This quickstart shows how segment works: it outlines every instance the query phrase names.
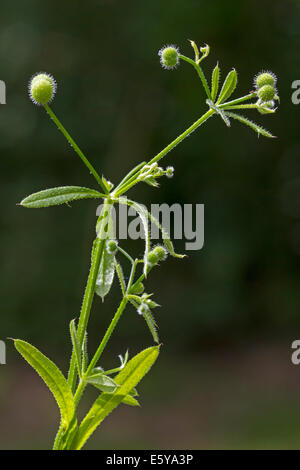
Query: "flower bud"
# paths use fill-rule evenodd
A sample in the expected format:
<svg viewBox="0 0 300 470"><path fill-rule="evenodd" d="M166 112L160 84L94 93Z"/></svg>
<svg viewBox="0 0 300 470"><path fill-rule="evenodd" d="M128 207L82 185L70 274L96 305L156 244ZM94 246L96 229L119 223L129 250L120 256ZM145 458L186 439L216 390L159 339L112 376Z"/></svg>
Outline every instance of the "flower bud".
<svg viewBox="0 0 300 470"><path fill-rule="evenodd" d="M270 85L265 85L259 89L257 93L257 94L259 98L262 102L267 102L272 101L276 94L276 91L274 87Z"/></svg>
<svg viewBox="0 0 300 470"><path fill-rule="evenodd" d="M141 303L137 310L138 314L143 315L148 313L149 312L149 308L146 303Z"/></svg>
<svg viewBox="0 0 300 470"><path fill-rule="evenodd" d="M57 87L56 82L52 76L48 74L44 73L40 73L34 76L33 76L30 82L29 87L29 93L30 97L34 104L39 105L46 105L52 101L56 92Z"/></svg>
<svg viewBox="0 0 300 470"><path fill-rule="evenodd" d="M194 50L195 54L195 61L199 60L199 50L197 45L193 40L189 40L191 45Z"/></svg>
<svg viewBox="0 0 300 470"><path fill-rule="evenodd" d="M159 167L155 168L155 169L153 173L153 176L158 177L159 177L163 176L165 172L164 171L162 167Z"/></svg>
<svg viewBox="0 0 300 470"><path fill-rule="evenodd" d="M277 78L276 77L272 72L262 72L256 76L254 82L257 89L259 89L264 86L267 85L269 85L273 87L276 85Z"/></svg>
<svg viewBox="0 0 300 470"><path fill-rule="evenodd" d="M162 261L166 259L167 253L166 249L163 246L159 245L155 247L153 251L156 255L159 261Z"/></svg>
<svg viewBox="0 0 300 470"><path fill-rule="evenodd" d="M170 166L166 168L166 172L165 173L168 178L172 178L174 174L174 167Z"/></svg>
<svg viewBox="0 0 300 470"><path fill-rule="evenodd" d="M203 58L204 58L208 56L210 51L210 46L206 44L206 46L200 48L201 54L202 52Z"/></svg>
<svg viewBox="0 0 300 470"><path fill-rule="evenodd" d="M158 53L158 54L160 56L160 60L162 67L170 70L176 68L176 67L179 63L179 52L178 48L172 45L171 46L167 46L162 48Z"/></svg>
<svg viewBox="0 0 300 470"><path fill-rule="evenodd" d="M108 240L106 243L107 252L112 255L113 255L117 252L118 248L118 242L114 240Z"/></svg>

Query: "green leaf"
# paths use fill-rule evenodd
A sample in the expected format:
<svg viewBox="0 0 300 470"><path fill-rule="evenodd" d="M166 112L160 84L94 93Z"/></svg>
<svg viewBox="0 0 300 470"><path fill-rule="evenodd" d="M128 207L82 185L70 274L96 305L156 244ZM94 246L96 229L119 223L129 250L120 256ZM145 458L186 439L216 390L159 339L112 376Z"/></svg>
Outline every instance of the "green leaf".
<svg viewBox="0 0 300 470"><path fill-rule="evenodd" d="M136 388L133 388L129 393L130 396L134 397L138 396L138 393Z"/></svg>
<svg viewBox="0 0 300 470"><path fill-rule="evenodd" d="M86 370L88 363L88 359L87 342L87 332L85 332L84 340L82 346L82 372L83 374Z"/></svg>
<svg viewBox="0 0 300 470"><path fill-rule="evenodd" d="M213 102L215 101L219 88L220 73L220 69L218 64L217 64L213 71L212 76L211 94L211 98Z"/></svg>
<svg viewBox="0 0 300 470"><path fill-rule="evenodd" d="M126 285L124 276L122 268L120 264L121 263L115 262L115 266L116 270L119 280L121 288L124 297L126 294Z"/></svg>
<svg viewBox="0 0 300 470"><path fill-rule="evenodd" d="M102 177L102 181L107 191L110 192L110 191L113 187L114 185L103 176Z"/></svg>
<svg viewBox="0 0 300 470"><path fill-rule="evenodd" d="M121 365L120 366L120 370L124 368L126 365L128 361L129 355L129 353L127 349L125 354L124 357L120 354L119 356L118 356L120 360Z"/></svg>
<svg viewBox="0 0 300 470"><path fill-rule="evenodd" d="M149 314L145 313L143 315L144 318L152 335L154 342L157 342L155 343L159 344L159 339L155 322L154 322L151 314L149 311Z"/></svg>
<svg viewBox="0 0 300 470"><path fill-rule="evenodd" d="M78 372L79 377L81 377L82 369L82 357L79 343L77 337L77 333L75 324L75 320L73 319L70 323L70 331L71 339L73 347L75 353L76 361Z"/></svg>
<svg viewBox="0 0 300 470"><path fill-rule="evenodd" d="M117 188L118 189L122 186L123 186L125 182L126 182L139 170L147 163L144 161L143 161L132 169L123 179L119 184Z"/></svg>
<svg viewBox="0 0 300 470"><path fill-rule="evenodd" d="M230 127L230 121L226 114L223 110L219 110L219 114L225 123L227 127Z"/></svg>
<svg viewBox="0 0 300 470"><path fill-rule="evenodd" d="M74 450L80 450L90 436L104 419L109 414L121 403L146 374L150 369L158 357L160 347L156 346L144 350L129 361L126 366L114 379L119 386L114 394L110 394L104 393L99 396L92 406L90 410L80 425L72 443L70 447Z"/></svg>
<svg viewBox="0 0 300 470"><path fill-rule="evenodd" d="M149 236L148 223L148 218L152 222L158 227L162 234L164 244L167 250L171 256L178 258L183 258L187 255L183 255L175 253L174 247L172 242L167 232L161 225L155 217L148 211L144 208L144 212L146 212L147 220L147 228L148 238ZM134 207L135 204L138 204L133 201L128 199L129 198L123 198L122 197L118 198L118 203ZM149 238L148 245L148 249L149 251L150 242L150 238ZM145 249L145 254L146 252L146 247Z"/></svg>
<svg viewBox="0 0 300 470"><path fill-rule="evenodd" d="M269 138L276 138L270 132L266 130L262 127L253 122L245 117L235 113L227 112L226 111L226 115L241 122L242 123L248 126L258 133L258 135L262 135Z"/></svg>
<svg viewBox="0 0 300 470"><path fill-rule="evenodd" d="M149 177L146 177L143 181L148 184L148 185L156 188L159 187L159 183L156 181L155 177L151 176L147 176Z"/></svg>
<svg viewBox="0 0 300 470"><path fill-rule="evenodd" d="M149 219L159 228L162 234L163 240L165 247L170 255L177 258L184 258L186 255L177 254L174 249L173 243L172 242L167 232L161 225L158 221L152 214L148 212Z"/></svg>
<svg viewBox="0 0 300 470"><path fill-rule="evenodd" d="M97 388L104 392L108 393L112 393L115 392L116 388L118 387L114 380L107 376L102 373L97 373L99 374L94 374L88 377L87 378L87 382L93 385Z"/></svg>
<svg viewBox="0 0 300 470"><path fill-rule="evenodd" d="M150 248L150 236L149 232L148 219L149 213L146 208L142 205L126 198L119 197L118 201L122 204L127 205L133 208L138 214L142 222L145 240L144 261L144 271L145 277L147 274L147 259Z"/></svg>
<svg viewBox="0 0 300 470"><path fill-rule="evenodd" d="M197 44L192 40L189 40L189 41L191 45L194 50L195 54L195 61L196 63L199 59L200 54L199 51Z"/></svg>
<svg viewBox="0 0 300 470"><path fill-rule="evenodd" d="M227 127L230 127L230 121L226 114L224 110L213 104L211 100L208 100L206 101L209 106L216 111L217 114L222 118L225 123Z"/></svg>
<svg viewBox="0 0 300 470"><path fill-rule="evenodd" d="M134 398L130 395L127 395L121 402L121 403L131 406L140 406L139 402Z"/></svg>
<svg viewBox="0 0 300 470"><path fill-rule="evenodd" d="M228 74L225 80L219 96L218 99L217 104L220 104L230 97L234 91L236 87L237 83L237 74L235 68L228 73Z"/></svg>
<svg viewBox="0 0 300 470"><path fill-rule="evenodd" d="M21 201L20 205L29 208L39 208L53 206L68 203L74 200L90 198L101 198L106 196L99 192L98 191L87 188L75 186L67 186L65 187L58 187L45 190L32 194Z"/></svg>
<svg viewBox="0 0 300 470"><path fill-rule="evenodd" d="M175 252L174 247L174 246L167 233L164 229L160 229L162 230L163 240L164 245L170 255L177 258L183 258L187 255L182 255Z"/></svg>
<svg viewBox="0 0 300 470"><path fill-rule="evenodd" d="M49 388L57 402L61 415L61 423L65 432L63 440L67 443L70 435L74 433L77 427L76 410L73 396L70 387L62 373L57 366L36 348L30 344L21 340L17 339L13 341L16 348L23 357L37 372Z"/></svg>
<svg viewBox="0 0 300 470"><path fill-rule="evenodd" d="M97 279L95 289L96 294L100 296L103 300L110 290L113 282L115 270L115 254L109 253L107 249L107 245L105 241L102 255ZM107 236L107 241L114 238L114 233L113 220L111 214L109 214L108 219L108 226L106 234Z"/></svg>

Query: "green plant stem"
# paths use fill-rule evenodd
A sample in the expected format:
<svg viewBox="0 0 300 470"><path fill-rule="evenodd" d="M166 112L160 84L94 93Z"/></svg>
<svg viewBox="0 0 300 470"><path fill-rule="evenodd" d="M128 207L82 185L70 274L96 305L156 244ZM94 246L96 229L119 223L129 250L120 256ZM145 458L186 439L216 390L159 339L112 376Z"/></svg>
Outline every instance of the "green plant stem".
<svg viewBox="0 0 300 470"><path fill-rule="evenodd" d="M82 349L82 347L89 318L92 304L95 292L95 287L98 274L105 241L104 230L107 219L107 210L113 206L109 199L106 199L99 217L100 222L98 236L99 240L97 242L95 247L93 244L92 253L92 259L91 266L85 291L82 305L77 330L77 336L80 349ZM70 385L73 393L75 389L77 377L75 352L73 348L68 375L68 382ZM53 449L58 449L61 441L62 433L61 425L56 436ZM102 224L101 221L101 216L102 218Z"/></svg>
<svg viewBox="0 0 300 470"><path fill-rule="evenodd" d="M209 109L206 113L202 115L199 119L188 128L180 135L151 160L150 160L148 164L150 165L160 160L176 146L187 137L194 131L199 127L216 112L213 110Z"/></svg>
<svg viewBox="0 0 300 470"><path fill-rule="evenodd" d="M122 294L124 297L126 294L126 287L125 283L121 266L118 262L115 262L116 271L118 276L121 288Z"/></svg>
<svg viewBox="0 0 300 470"><path fill-rule="evenodd" d="M215 113L215 110L210 109L203 115L194 123L180 135L151 160L146 165L150 165L160 160L176 146L181 142L200 126ZM129 189L137 183L136 178L135 180L125 184L125 186L119 188L119 190L115 191L112 195L113 199L114 198L118 197L123 194Z"/></svg>
<svg viewBox="0 0 300 470"><path fill-rule="evenodd" d="M200 65L193 60L185 56L180 54L179 57L181 59L191 64L196 70L201 80L202 84L204 88L208 98L211 99L211 93L208 86L207 81Z"/></svg>
<svg viewBox="0 0 300 470"><path fill-rule="evenodd" d="M95 292L95 287L97 279L106 236L105 226L106 228L109 212L112 208L112 204L110 199L106 199L103 205L97 226L99 225L99 228L95 247L93 247L92 256L92 261L89 275L84 296L77 329L77 337L80 349L82 349L82 347L89 318L92 304ZM75 353L73 349L71 362L68 377L68 381L73 392L75 387L77 374L76 373L76 362Z"/></svg>
<svg viewBox="0 0 300 470"><path fill-rule="evenodd" d="M94 295L95 285L97 279L103 248L105 241L100 239L100 243L98 243L95 250L92 250L92 256L93 260L91 266L83 301L80 317L77 329L77 336L79 344L81 349L90 313L90 311ZM74 349L73 348L68 375L68 381L70 385L73 393L76 385L77 376L76 363L76 358ZM61 425L56 436L53 448L55 450L59 449L63 432Z"/></svg>
<svg viewBox="0 0 300 470"><path fill-rule="evenodd" d="M116 189L117 190L127 182L132 180L131 179L137 174L141 172L140 171L145 164L146 166L146 161L143 161L129 172L123 179L119 184Z"/></svg>
<svg viewBox="0 0 300 470"><path fill-rule="evenodd" d="M132 265L132 267L128 283L126 293L128 294L129 291L132 285L134 278L137 265L139 262L138 258L137 260L136 258L134 262Z"/></svg>
<svg viewBox="0 0 300 470"><path fill-rule="evenodd" d="M105 193L105 194L109 194L99 175L95 169L88 160L70 135L56 116L49 106L46 104L44 107L46 111L52 119L62 133L70 144L74 149L85 165L86 165L90 172L94 177Z"/></svg>
<svg viewBox="0 0 300 470"><path fill-rule="evenodd" d="M221 108L224 109L226 111L228 108L228 110L233 109L257 109L258 107L259 106L255 103L256 104L243 104L235 105L231 106L231 105L226 107L226 108Z"/></svg>
<svg viewBox="0 0 300 470"><path fill-rule="evenodd" d="M214 112L210 113L211 109L206 113L197 121L191 126L182 134L151 160L147 163L143 163L149 165L161 159L179 143L192 132L210 117ZM125 192L137 183L136 179L142 171L142 168L137 168L133 175L128 175L121 182L118 186L114 192L113 196L117 197ZM238 104L251 99L256 96L256 92L252 92L242 97L222 104L218 106L221 109ZM186 57L182 55L182 58L196 67L200 68L193 60ZM249 107L253 108L257 107L254 105L249 105ZM208 89L208 95L211 99L210 91ZM204 83L208 84L207 83L204 76Z"/></svg>
<svg viewBox="0 0 300 470"><path fill-rule="evenodd" d="M80 350L82 346L90 314L90 312L94 296L95 286L99 271L100 264L105 240L100 240L96 246L93 254L93 258L83 300L82 306L77 329L77 336ZM68 377L68 381L71 387L73 392L75 387L77 378L76 367L76 359L74 349L72 355Z"/></svg>
<svg viewBox="0 0 300 470"><path fill-rule="evenodd" d="M99 360L118 322L127 304L128 300L126 296L122 300L119 307L114 316L101 342L90 363L82 379L79 384L74 397L76 407L77 406L84 391L86 384L85 377L89 376Z"/></svg>
<svg viewBox="0 0 300 470"><path fill-rule="evenodd" d="M118 247L118 251L124 255L129 261L132 265L134 262L134 261L132 257L123 249L119 246Z"/></svg>
<svg viewBox="0 0 300 470"><path fill-rule="evenodd" d="M99 360L106 346L108 341L118 322L128 302L128 300L126 296L122 299L122 300L117 311L116 312L103 338L101 342L90 363L86 372L86 375L89 375L94 367L96 366L96 364Z"/></svg>
<svg viewBox="0 0 300 470"><path fill-rule="evenodd" d="M85 293L82 307L77 330L78 340L81 348L84 339L94 294L95 286L99 269L104 243L103 238L93 251L93 259ZM115 328L128 302L128 298L124 296L122 301L109 326L103 338L82 379L79 383L74 397L76 406L77 406L86 386L86 382L85 378L89 375L91 371L99 360L111 335ZM176 146L200 126L215 113L215 110L210 109L151 160L147 163L150 165L160 160ZM76 373L75 354L73 350L68 379L73 391L76 384L77 375ZM134 174L126 183L111 195L112 199L116 198L125 192L137 182ZM52 112L50 108L47 111L67 138L69 135ZM129 277L131 282L128 285L127 294L135 286L145 278L143 273L135 284L131 286L133 276ZM59 448L62 432L59 431L55 440L54 449ZM134 262L133 269L133 273L135 272L136 262ZM106 203L111 204L111 201L106 200ZM140 170L136 170L138 175ZM103 224L101 224L101 232Z"/></svg>
<svg viewBox="0 0 300 470"><path fill-rule="evenodd" d="M256 92L251 92L251 93L240 98L218 105L218 107L222 109L228 107L226 106L230 106L238 104L250 99L254 98L256 96Z"/></svg>

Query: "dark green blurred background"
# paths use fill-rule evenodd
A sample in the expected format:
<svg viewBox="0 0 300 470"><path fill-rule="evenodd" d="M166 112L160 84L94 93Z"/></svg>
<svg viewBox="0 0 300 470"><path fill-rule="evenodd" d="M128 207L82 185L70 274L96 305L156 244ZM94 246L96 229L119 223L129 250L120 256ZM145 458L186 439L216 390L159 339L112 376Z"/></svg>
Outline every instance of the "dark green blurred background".
<svg viewBox="0 0 300 470"><path fill-rule="evenodd" d="M281 105L275 116L248 115L277 135L277 140L260 139L249 129L234 122L229 130L220 119L212 119L164 159L176 168L173 180L162 179L160 190L140 185L129 194L141 203L205 203L205 246L200 252L192 252L182 261L170 259L148 280L147 287L162 306L157 315L163 347L160 360L139 387L142 409L119 407L89 441L89 448L300 448L300 369L290 363L291 342L300 337L300 212L299 107L291 103L291 82L299 78L299 2L290 0L238 1L164 1L78 0L13 2L2 0L0 24L0 78L7 84L7 104L0 107L1 195L1 319L0 338L19 337L32 342L66 370L70 353L68 322L78 315L89 265L90 247L94 234L96 202L84 201L68 206L39 210L27 210L15 205L26 195L48 187L66 185L92 186L93 181L74 152L42 110L28 100L26 85L31 75L38 71L52 72L59 85L53 108L98 170L115 183L136 163L153 156L206 110L203 91L193 68L184 63L173 73L161 69L156 51L164 44L177 44L185 55L193 55L187 39L211 46L211 54L203 66L209 75L218 59L224 76L234 65L239 73L238 96L251 91L254 75L264 67L278 74ZM7 365L0 368L0 448L49 448L59 419L55 403L43 383L7 342ZM143 320L128 308L103 358L106 367L114 367L116 356L129 348L131 355L152 342ZM120 299L117 282L104 305L96 298L90 328L89 345L92 352ZM136 254L142 253L142 242L136 242ZM86 395L85 408L95 394Z"/></svg>

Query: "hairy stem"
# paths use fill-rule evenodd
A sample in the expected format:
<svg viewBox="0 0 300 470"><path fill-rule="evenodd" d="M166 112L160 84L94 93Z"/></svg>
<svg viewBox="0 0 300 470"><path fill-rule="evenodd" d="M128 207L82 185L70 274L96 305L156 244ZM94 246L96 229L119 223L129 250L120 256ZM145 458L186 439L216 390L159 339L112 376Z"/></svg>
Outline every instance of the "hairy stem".
<svg viewBox="0 0 300 470"><path fill-rule="evenodd" d="M209 118L216 112L212 109L210 109L203 115L194 123L181 134L166 147L158 154L151 160L146 165L150 165L157 162L161 159L188 136L199 127ZM129 189L137 183L136 179L132 180L134 181L127 182L124 186L120 188L112 194L113 197L117 197L125 193Z"/></svg>
<svg viewBox="0 0 300 470"><path fill-rule="evenodd" d="M198 64L193 60L185 56L180 54L179 57L181 59L191 64L196 70L204 88L208 98L211 99L211 93L208 86L207 81L204 74L202 69L200 65Z"/></svg>
<svg viewBox="0 0 300 470"><path fill-rule="evenodd" d="M91 307L93 302L95 286L99 270L103 248L105 240L100 240L95 244L95 248L93 252L93 258L83 300L82 306L77 329L77 336L80 349L81 349L90 314ZM74 391L76 383L77 376L76 367L76 359L74 350L73 349L72 356L68 376L68 381L71 387L72 391Z"/></svg>
<svg viewBox="0 0 300 470"><path fill-rule="evenodd" d="M87 167L98 183L102 188L105 193L107 194L107 189L103 183L98 173L85 156L81 150L67 131L62 124L48 105L47 104L43 106L47 112L59 129L76 152Z"/></svg>
<svg viewBox="0 0 300 470"><path fill-rule="evenodd" d="M92 304L95 292L96 281L98 276L101 259L106 236L105 233L105 228L108 218L108 214L112 207L111 201L107 199L104 204L99 219L99 229L98 234L93 246L91 267L86 287L78 323L77 332L77 336L80 350L82 347L89 318ZM77 376L76 371L76 362L75 353L73 350L72 357L68 377L68 381L73 391L74 391Z"/></svg>
<svg viewBox="0 0 300 470"><path fill-rule="evenodd" d="M244 96L222 104L221 104L217 106L221 109L228 107L226 106L230 106L238 104L250 99L254 98L256 96L256 92L252 92L247 95Z"/></svg>
<svg viewBox="0 0 300 470"><path fill-rule="evenodd" d="M95 366L96 364L99 360L106 346L109 339L110 339L111 335L115 328L126 306L128 301L127 297L124 297L121 302L119 307L114 316L101 342L90 363L86 372L87 376Z"/></svg>
<svg viewBox="0 0 300 470"><path fill-rule="evenodd" d="M128 300L126 296L122 300L119 307L114 316L102 340L91 361L82 379L79 384L74 397L76 407L77 406L83 393L86 386L85 377L89 376L99 360L118 322L127 304Z"/></svg>
<svg viewBox="0 0 300 470"><path fill-rule="evenodd" d="M100 224L97 238L94 242L92 250L92 261L84 296L77 328L77 336L80 349L82 349L93 300L95 292L95 287L98 274L105 241L105 227L107 223L107 219L108 211L111 209L112 205L111 201L107 199L104 204L99 218ZM73 393L75 390L77 377L76 360L75 352L73 348L68 375L68 382L70 385ZM61 425L55 440L53 449L58 449L61 441L62 433Z"/></svg>
<svg viewBox="0 0 300 470"><path fill-rule="evenodd" d="M150 160L148 164L150 165L160 160L176 146L187 137L200 126L216 112L210 108L206 113L202 115L199 119L188 128L180 135L151 160Z"/></svg>
<svg viewBox="0 0 300 470"><path fill-rule="evenodd" d="M81 348L83 343L94 295L95 287L105 240L103 235L104 225L100 215L99 233L97 242L93 248L92 255L92 262L84 297L77 330L78 341ZM99 360L129 300L126 293L108 328L85 373L78 385L74 398L77 407L86 386L86 378L91 372ZM200 126L215 113L215 110L210 109L174 140L150 161L148 165L158 162L162 158ZM111 200L107 199L102 210L101 214L105 214L114 199L122 194L138 182L133 176L122 185L111 196ZM73 350L68 377L68 381L74 393L77 378L75 353ZM48 105L46 109L63 133L69 139L69 135L52 112ZM127 290L128 294L140 280L144 279L144 275L140 276L137 282L132 286L133 278L136 266L136 262L134 262L133 269L133 275L130 276L130 281ZM61 427L56 437L54 445L54 449L59 449L62 435ZM137 170L138 175L140 170Z"/></svg>

